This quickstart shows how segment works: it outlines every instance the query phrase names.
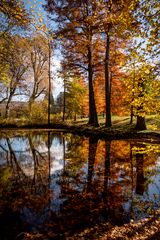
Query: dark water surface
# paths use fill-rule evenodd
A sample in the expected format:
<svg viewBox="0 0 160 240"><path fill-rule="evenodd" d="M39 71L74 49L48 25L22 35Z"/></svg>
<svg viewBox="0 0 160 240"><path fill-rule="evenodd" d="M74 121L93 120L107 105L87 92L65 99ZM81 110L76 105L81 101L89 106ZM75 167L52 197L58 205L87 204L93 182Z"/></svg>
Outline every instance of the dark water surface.
<svg viewBox="0 0 160 240"><path fill-rule="evenodd" d="M31 132L23 131L19 132L7 131L0 134L0 240L13 240L22 233L26 232L30 233L37 232L47 235L47 239L62 239L84 230L87 227L93 227L95 224L109 222L116 225L121 225L125 223L143 218L155 212L160 206L160 146L156 141L142 140L118 140L110 141L100 140L58 132Z"/></svg>

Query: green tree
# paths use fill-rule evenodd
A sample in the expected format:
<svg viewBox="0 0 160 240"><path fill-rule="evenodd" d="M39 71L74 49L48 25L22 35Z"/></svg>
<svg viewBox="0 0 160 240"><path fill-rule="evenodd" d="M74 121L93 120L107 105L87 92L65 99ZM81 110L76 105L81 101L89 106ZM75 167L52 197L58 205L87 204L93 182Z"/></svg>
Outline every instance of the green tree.
<svg viewBox="0 0 160 240"><path fill-rule="evenodd" d="M75 122L76 121L77 114L82 115L83 104L83 100L85 93L86 95L86 90L85 88L80 81L79 78L73 77L72 81L68 84L66 96L66 102L68 114L70 117L74 117Z"/></svg>

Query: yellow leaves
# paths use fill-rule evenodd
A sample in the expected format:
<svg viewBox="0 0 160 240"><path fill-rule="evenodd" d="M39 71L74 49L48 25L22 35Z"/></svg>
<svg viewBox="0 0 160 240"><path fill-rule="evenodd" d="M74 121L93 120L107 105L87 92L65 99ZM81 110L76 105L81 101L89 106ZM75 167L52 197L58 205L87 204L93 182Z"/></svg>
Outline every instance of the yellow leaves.
<svg viewBox="0 0 160 240"><path fill-rule="evenodd" d="M158 145L144 144L144 146L143 147L139 147L138 145L138 147L136 146L132 147L132 151L136 153L149 153L153 152L158 153L160 152L160 147Z"/></svg>
<svg viewBox="0 0 160 240"><path fill-rule="evenodd" d="M150 72L149 68L148 70L147 68L145 71L146 74L149 74Z"/></svg>
<svg viewBox="0 0 160 240"><path fill-rule="evenodd" d="M4 12L3 13L6 17L8 22L11 21L13 25L18 26L26 25L26 23L29 23L29 15L28 17L27 12L23 5L21 1L16 0L12 0L8 1L4 0L1 5L0 8L0 12ZM23 20L25 20L25 25L23 21Z"/></svg>
<svg viewBox="0 0 160 240"><path fill-rule="evenodd" d="M42 17L41 19L40 17L39 20L42 24L43 20Z"/></svg>
<svg viewBox="0 0 160 240"><path fill-rule="evenodd" d="M154 131L158 129L157 125L155 124L149 124L147 125L148 129L149 129Z"/></svg>
<svg viewBox="0 0 160 240"><path fill-rule="evenodd" d="M17 20L21 20L22 19L22 15L17 15L15 17Z"/></svg>
<svg viewBox="0 0 160 240"><path fill-rule="evenodd" d="M1 176L1 183L4 185L6 185L9 180L9 179L12 175L12 170L8 167L3 170L3 174Z"/></svg>

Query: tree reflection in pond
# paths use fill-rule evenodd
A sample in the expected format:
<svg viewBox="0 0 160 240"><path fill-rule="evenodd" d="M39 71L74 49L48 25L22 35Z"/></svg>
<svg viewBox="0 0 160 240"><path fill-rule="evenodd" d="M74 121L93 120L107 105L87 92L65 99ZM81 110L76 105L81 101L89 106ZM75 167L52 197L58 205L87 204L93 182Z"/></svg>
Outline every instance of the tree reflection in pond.
<svg viewBox="0 0 160 240"><path fill-rule="evenodd" d="M143 168L144 158L144 154L140 152L137 152L136 155L136 193L142 195L143 195L144 191L144 183L145 181ZM144 147L142 146L144 145L140 144L136 146L138 147L136 148L140 147Z"/></svg>
<svg viewBox="0 0 160 240"><path fill-rule="evenodd" d="M17 132L15 137L13 132L6 132L1 135L0 142L0 222L2 229L0 235L0 239L15 239L18 234L22 232L40 232L48 239L64 239L88 227L92 227L96 224L102 223L107 221L113 224L120 225L130 221L132 219L140 219L156 211L160 204L159 174L160 160L160 153L159 145L143 141L107 141L99 140L93 137L89 138L77 136L70 134L51 132Z"/></svg>

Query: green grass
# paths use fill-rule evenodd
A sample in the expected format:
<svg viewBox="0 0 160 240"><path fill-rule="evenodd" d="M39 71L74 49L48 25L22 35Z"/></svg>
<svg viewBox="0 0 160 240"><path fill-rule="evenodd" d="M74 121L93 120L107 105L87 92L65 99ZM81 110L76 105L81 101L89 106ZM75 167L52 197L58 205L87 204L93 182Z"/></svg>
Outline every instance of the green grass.
<svg viewBox="0 0 160 240"><path fill-rule="evenodd" d="M130 125L130 116L119 116L113 115L112 118L112 128L119 130L125 130L134 128L136 123L136 119L134 116L133 122L134 123ZM146 121L147 129L150 130L160 131L160 117L157 115L147 115L146 117ZM81 119L77 119L77 121L75 122L71 120L66 121L69 123L73 123L79 125L83 124L87 124L88 120L88 118L85 118ZM105 123L105 118L103 116L99 116L98 119L99 123L101 127L104 127Z"/></svg>
<svg viewBox="0 0 160 240"><path fill-rule="evenodd" d="M134 116L133 123L134 124L130 124L130 116L119 116L113 115L112 118L112 125L111 129L113 129L123 131L129 131L133 129L134 129L136 123L136 119ZM14 118L10 118L6 119L0 119L0 124L6 126L11 124L15 124L17 127L22 126L24 126L28 124L32 124L33 126L37 124L42 124L46 125L47 124L47 120L48 119L39 121L39 120L32 122L25 118L18 119ZM147 116L146 117L146 121L147 129L150 131L155 131L160 132L160 116L158 115L149 115ZM68 119L64 122L70 125L71 124L78 125L76 126L86 125L88 122L88 118L79 118L75 121L72 120L74 119ZM98 120L101 128L105 127L105 118L101 115L102 116L98 116ZM51 118L51 123L62 123L62 120L58 118L56 120L55 116L54 118Z"/></svg>

